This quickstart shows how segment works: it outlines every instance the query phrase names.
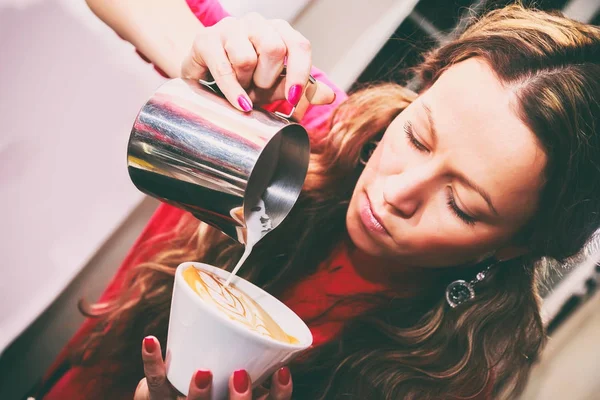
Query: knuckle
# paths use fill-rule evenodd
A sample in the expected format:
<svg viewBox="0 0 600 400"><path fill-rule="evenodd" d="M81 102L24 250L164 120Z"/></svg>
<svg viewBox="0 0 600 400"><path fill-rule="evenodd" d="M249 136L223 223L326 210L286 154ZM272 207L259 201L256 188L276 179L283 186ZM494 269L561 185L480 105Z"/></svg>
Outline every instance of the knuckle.
<svg viewBox="0 0 600 400"><path fill-rule="evenodd" d="M271 19L271 24L279 28L291 28L291 24L287 21L283 19L273 19L272 21Z"/></svg>
<svg viewBox="0 0 600 400"><path fill-rule="evenodd" d="M153 390L161 388L165 382L166 378L165 376L161 374L162 375L155 375L147 376L146 378L146 382L149 389Z"/></svg>
<svg viewBox="0 0 600 400"><path fill-rule="evenodd" d="M305 52L310 53L312 48L312 45L310 41L304 37L302 36L301 35L297 42L297 45L300 50Z"/></svg>
<svg viewBox="0 0 600 400"><path fill-rule="evenodd" d="M226 61L223 61L218 63L214 66L214 70L211 70L211 74L212 73L214 77L222 77L234 74L234 71L232 66L230 62Z"/></svg>
<svg viewBox="0 0 600 400"><path fill-rule="evenodd" d="M235 61L233 64L236 69L245 72L249 72L254 70L257 62L256 56L252 57L248 56Z"/></svg>
<svg viewBox="0 0 600 400"><path fill-rule="evenodd" d="M266 56L272 59L277 59L275 60L283 59L287 53L287 49L285 45L281 42L275 42L266 45L263 51Z"/></svg>

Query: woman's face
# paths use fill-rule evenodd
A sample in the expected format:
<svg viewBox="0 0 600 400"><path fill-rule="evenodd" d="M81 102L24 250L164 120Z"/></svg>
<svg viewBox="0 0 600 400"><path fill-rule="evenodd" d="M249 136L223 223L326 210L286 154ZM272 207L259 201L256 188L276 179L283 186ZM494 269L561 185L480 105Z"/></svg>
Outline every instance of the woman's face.
<svg viewBox="0 0 600 400"><path fill-rule="evenodd" d="M352 196L346 220L348 232L355 245L368 255L399 260L404 266L440 267L474 262L490 251L510 248L512 238L536 211L546 160L545 154L534 135L516 114L516 99L511 88L503 87L487 64L476 59L469 59L453 66L443 73L438 80L391 123L362 173Z"/></svg>

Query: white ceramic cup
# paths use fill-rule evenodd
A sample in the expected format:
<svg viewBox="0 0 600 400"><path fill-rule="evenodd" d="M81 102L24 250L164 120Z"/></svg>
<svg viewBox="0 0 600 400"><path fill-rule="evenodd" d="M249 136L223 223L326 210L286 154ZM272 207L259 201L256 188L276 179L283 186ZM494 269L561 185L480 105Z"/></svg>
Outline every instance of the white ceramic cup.
<svg viewBox="0 0 600 400"><path fill-rule="evenodd" d="M176 270L168 332L166 359L167 379L180 393L187 395L190 382L194 373L199 369L209 370L213 373L212 400L228 398L228 379L235 370L246 369L255 388L279 368L289 363L293 358L312 344L312 334L304 322L291 310L276 298L249 282L238 277L234 278L232 283L261 306L286 333L298 339L298 343L292 344L279 341L253 331L233 321L203 301L200 297L185 281L182 272L187 268L192 267L212 273L224 279L231 273L204 263L187 262L180 265Z"/></svg>

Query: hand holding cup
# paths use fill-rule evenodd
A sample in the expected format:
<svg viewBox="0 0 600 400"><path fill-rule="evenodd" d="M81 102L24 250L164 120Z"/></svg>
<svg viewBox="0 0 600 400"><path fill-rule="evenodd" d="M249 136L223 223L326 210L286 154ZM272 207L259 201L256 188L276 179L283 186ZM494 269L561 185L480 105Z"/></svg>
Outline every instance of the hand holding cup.
<svg viewBox="0 0 600 400"><path fill-rule="evenodd" d="M166 377L166 367L162 357L160 342L153 336L149 336L144 339L141 352L144 365L145 378L140 381L134 395L134 400L177 400L181 399L196 400L210 400L212 392L212 372L205 370L197 370L190 382L187 397L181 395L168 381ZM260 386L252 391L252 383L248 374L244 369L233 372L229 379L229 400L284 400L291 399L293 385L288 367L282 367L272 375L270 391Z"/></svg>
<svg viewBox="0 0 600 400"><path fill-rule="evenodd" d="M169 321L166 355L163 363L158 342L155 338L147 338L145 344L151 346L142 351L146 368L146 385L151 388L159 388L167 396L172 395L172 389L184 395L189 395L188 390L195 396L198 390L194 383L196 379L206 378L209 370L211 375L211 388L208 395L202 392L209 400L222 400L231 395L250 392L276 373L285 375L289 370L283 368L302 352L311 346L313 338L309 328L293 311L276 298L250 282L235 276L230 285L225 284L231 272L205 264L194 262L185 262L176 269ZM250 388L245 392L232 392L236 379L231 373L237 371L237 382L243 382L246 376ZM274 384L277 397L270 398L289 398L278 394L291 392L291 385L279 388ZM166 377L167 386L163 386Z"/></svg>

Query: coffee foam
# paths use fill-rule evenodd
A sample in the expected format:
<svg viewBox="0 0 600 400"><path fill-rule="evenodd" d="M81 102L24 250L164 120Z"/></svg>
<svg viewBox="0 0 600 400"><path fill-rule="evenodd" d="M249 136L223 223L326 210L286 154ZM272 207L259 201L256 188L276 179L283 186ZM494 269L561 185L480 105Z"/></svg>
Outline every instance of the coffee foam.
<svg viewBox="0 0 600 400"><path fill-rule="evenodd" d="M266 312L262 307L232 284L225 286L225 280L211 273L197 269L192 266L187 268L183 272L183 277L186 282L199 296L205 303L211 305L219 312L233 321L255 332L273 339L287 343L298 343L297 339L286 334L283 330Z"/></svg>

